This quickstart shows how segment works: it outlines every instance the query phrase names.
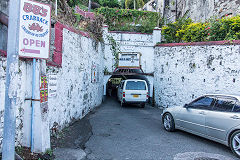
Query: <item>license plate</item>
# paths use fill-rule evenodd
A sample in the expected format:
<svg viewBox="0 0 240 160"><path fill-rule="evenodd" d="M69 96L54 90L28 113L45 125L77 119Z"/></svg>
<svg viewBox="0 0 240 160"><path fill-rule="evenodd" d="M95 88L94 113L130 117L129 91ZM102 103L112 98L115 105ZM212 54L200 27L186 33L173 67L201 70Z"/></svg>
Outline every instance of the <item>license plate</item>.
<svg viewBox="0 0 240 160"><path fill-rule="evenodd" d="M134 98L138 98L140 96L138 95L133 95Z"/></svg>

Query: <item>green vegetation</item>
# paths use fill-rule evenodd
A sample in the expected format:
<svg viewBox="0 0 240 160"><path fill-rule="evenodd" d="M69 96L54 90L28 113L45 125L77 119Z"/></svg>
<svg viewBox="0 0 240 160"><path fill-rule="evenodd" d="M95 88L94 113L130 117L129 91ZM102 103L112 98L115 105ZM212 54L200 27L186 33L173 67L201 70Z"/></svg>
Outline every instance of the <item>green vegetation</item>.
<svg viewBox="0 0 240 160"><path fill-rule="evenodd" d="M135 8L136 7L135 9L142 8L144 5L144 1L142 0L129 0L125 0L125 8L134 8L134 1L135 1L135 6L136 4Z"/></svg>
<svg viewBox="0 0 240 160"><path fill-rule="evenodd" d="M165 39L167 43L180 42L181 40L180 36L181 38L183 35L182 36L182 32L179 31L183 29L187 26L192 23L192 20L190 19L182 18L177 21L173 23L170 23L165 26L162 27L162 34L163 34ZM178 32L178 36L177 34Z"/></svg>
<svg viewBox="0 0 240 160"><path fill-rule="evenodd" d="M92 4L94 3L100 4L100 6L105 6L90 11L95 12L95 20L93 21L88 18L85 18L79 14L74 12L74 9L77 4L82 10L87 11L89 7L87 7L89 0L67 0L69 1L62 0L59 4L59 9L58 20L63 23L73 26L77 29L81 30L86 31L98 41L102 41L102 24L104 23L108 25L110 31L125 31L145 33L151 33L155 27L161 27L163 24L163 20L158 12L154 12L133 10L131 9L118 9L125 5L129 7L133 4L134 0L120 0L122 1L114 0L92 0ZM135 4L137 8L142 7L147 0L135 0Z"/></svg>
<svg viewBox="0 0 240 160"><path fill-rule="evenodd" d="M114 67L117 67L118 65L118 59L120 51L120 47L118 43L116 42L112 36L107 36L107 38L110 44L111 48L110 49L112 52L112 54L114 57L115 62Z"/></svg>
<svg viewBox="0 0 240 160"><path fill-rule="evenodd" d="M103 7L108 7L113 8L117 7L117 8L121 7L120 2L119 4L118 0L92 0L92 2L96 3ZM69 0L68 3L70 7L75 7L76 5L81 6L85 6L87 9L88 7L89 0Z"/></svg>
<svg viewBox="0 0 240 160"><path fill-rule="evenodd" d="M120 9L104 7L102 7L97 9L97 14L99 14L103 15L105 19L105 23L109 26L109 30L114 31L132 31L144 33L152 33L153 29L157 26L161 26L163 24L163 20L161 18L158 13L154 12L125 9Z"/></svg>
<svg viewBox="0 0 240 160"><path fill-rule="evenodd" d="M177 42L175 43L184 42L192 42L211 41L232 40L236 40L240 39L240 16L230 17L226 15L225 17L221 19L217 19L213 18L209 20L204 23L197 22L193 23L191 19L186 19L184 18L180 19L176 22L168 24L162 28L162 33L165 39L166 44L167 43L172 43Z"/></svg>
<svg viewBox="0 0 240 160"><path fill-rule="evenodd" d="M98 0L98 3L102 6L104 7L115 8L115 7L118 8L120 7L120 5L118 1L119 0Z"/></svg>

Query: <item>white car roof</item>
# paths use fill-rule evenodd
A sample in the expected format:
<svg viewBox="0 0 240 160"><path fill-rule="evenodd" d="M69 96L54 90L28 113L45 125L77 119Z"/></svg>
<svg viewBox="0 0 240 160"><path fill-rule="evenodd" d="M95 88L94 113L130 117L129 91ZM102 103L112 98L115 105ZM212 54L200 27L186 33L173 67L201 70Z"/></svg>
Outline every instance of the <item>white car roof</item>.
<svg viewBox="0 0 240 160"><path fill-rule="evenodd" d="M139 79L128 79L124 81L142 81L147 82L145 80Z"/></svg>

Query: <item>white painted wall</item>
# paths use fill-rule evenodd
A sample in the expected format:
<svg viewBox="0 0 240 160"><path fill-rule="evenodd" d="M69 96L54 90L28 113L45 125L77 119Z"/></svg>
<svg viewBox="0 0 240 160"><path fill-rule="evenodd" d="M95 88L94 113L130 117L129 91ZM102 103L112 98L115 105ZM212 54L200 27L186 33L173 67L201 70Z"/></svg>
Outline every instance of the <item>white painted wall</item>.
<svg viewBox="0 0 240 160"><path fill-rule="evenodd" d="M23 121L22 121L24 113L24 107L25 91L26 83L25 79L26 69L26 63L20 62L19 65L18 84L14 84L18 91L17 94L17 100L16 105L17 103L16 110L16 138L17 140L16 145L17 145L21 144L23 136ZM4 116L5 96L5 88L6 74L6 70L7 62L5 57L1 57L0 55L0 147L2 146L3 132Z"/></svg>
<svg viewBox="0 0 240 160"><path fill-rule="evenodd" d="M240 74L240 45L212 45L208 46L187 46L165 47L155 47L155 62L154 60L155 67L154 79L155 93L155 100L157 105L163 107L170 107L176 105L183 105L189 102L195 98L201 95L210 93L233 94L239 94L240 88L240 78L239 80Z"/></svg>
<svg viewBox="0 0 240 160"><path fill-rule="evenodd" d="M153 73L154 71L154 47L156 43L161 41L161 29L157 28L153 31L153 34L144 34L125 32L108 32L108 29L106 25L104 28L104 41L106 45L105 47L104 64L106 68L109 72L113 72L115 69L114 63L115 64L114 56L112 55L111 46L109 42L107 37L113 37L113 38L116 42L117 43L120 50L120 52L139 52L142 54L140 63L142 69L144 73ZM153 94L153 77L149 76L146 77L148 78L150 85L150 96L151 98ZM109 79L107 75L105 79ZM106 89L106 83L105 85L104 83L105 87Z"/></svg>
<svg viewBox="0 0 240 160"><path fill-rule="evenodd" d="M64 28L63 35L63 47L62 68L57 69L54 67L48 67L48 71L47 74L57 74L57 97L49 97L49 118L50 126L52 127L54 123L57 123L60 128L64 127L72 121L72 120L81 118L85 116L90 110L97 106L101 104L102 100L103 92L103 54L102 45L89 38L84 37L75 33L71 32ZM92 83L91 80L91 66L96 65L99 72L99 81Z"/></svg>
<svg viewBox="0 0 240 160"><path fill-rule="evenodd" d="M104 89L103 88L103 72L104 66L103 62L104 44L97 43L93 39L84 37L82 36L64 29L63 32L63 47L62 66L61 68L51 67L47 67L44 60L37 60L36 81L36 89L35 91L36 99L40 99L40 76L43 75L57 74L57 97L49 97L48 102L48 107L42 105L39 101L35 102L35 106L34 119L35 123L34 132L34 151L43 152L50 147L50 130L53 128L60 130L74 120L81 119L91 110L102 103ZM16 109L17 120L16 125L16 133L17 145L30 146L31 111L31 101L24 99L27 98L31 98L32 92L32 61L24 61L20 60L19 65L19 75L18 73L19 80L16 86L18 89L18 97ZM2 142L3 130L3 121L5 92L6 62L6 57L0 57L0 127L0 146ZM92 66L95 66L96 76L96 82L91 82L92 70Z"/></svg>

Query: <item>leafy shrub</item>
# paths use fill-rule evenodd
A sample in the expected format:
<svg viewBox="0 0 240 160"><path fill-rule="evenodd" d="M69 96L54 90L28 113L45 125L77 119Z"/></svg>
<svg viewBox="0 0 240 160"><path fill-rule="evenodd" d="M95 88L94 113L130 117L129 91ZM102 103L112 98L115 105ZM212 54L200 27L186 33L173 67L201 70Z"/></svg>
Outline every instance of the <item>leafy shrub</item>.
<svg viewBox="0 0 240 160"><path fill-rule="evenodd" d="M213 18L204 23L194 23L193 24L191 20L182 20L182 19L176 22L168 24L162 28L162 33L165 39L165 42L169 43L178 42L176 43L183 42L187 42L208 41L212 41L231 40L235 40L240 39L240 16L230 17L227 16L221 19L215 19Z"/></svg>
<svg viewBox="0 0 240 160"><path fill-rule="evenodd" d="M97 13L103 15L105 19L105 23L109 26L109 30L114 31L135 31L145 33L151 33L154 28L160 24L160 26L162 25L163 21L158 14L159 13L154 12L144 11L133 10L125 9L120 9L103 7L97 9Z"/></svg>
<svg viewBox="0 0 240 160"><path fill-rule="evenodd" d="M171 43L176 42L178 43L181 42L181 39L183 35L182 36L183 32L180 30L182 30L188 25L192 23L192 20L190 19L182 18L177 21L173 23L170 23L163 27L162 29L162 33L167 43Z"/></svg>
<svg viewBox="0 0 240 160"><path fill-rule="evenodd" d="M83 5L87 6L88 5L88 1L84 0L68 0L67 2L70 7L75 7L77 5Z"/></svg>
<svg viewBox="0 0 240 160"><path fill-rule="evenodd" d="M204 39L207 35L206 31L205 30L206 27L205 24L201 23L192 23L188 25L187 24L186 28L179 31L177 31L177 36L180 40L181 39L185 42L196 42L205 41L205 39Z"/></svg>
<svg viewBox="0 0 240 160"><path fill-rule="evenodd" d="M209 35L208 39L211 41L229 40L231 40L240 39L240 16L237 16L233 17L225 17L221 19L210 19L210 23L208 23L209 28L208 31L208 35Z"/></svg>
<svg viewBox="0 0 240 160"><path fill-rule="evenodd" d="M125 8L129 8L133 9L134 7L134 0L125 0ZM144 1L142 0L135 0L136 9L140 8L144 6Z"/></svg>
<svg viewBox="0 0 240 160"><path fill-rule="evenodd" d="M98 0L100 5L104 7L108 7L113 8L117 7L118 9L120 6L120 2L119 4L118 0Z"/></svg>

